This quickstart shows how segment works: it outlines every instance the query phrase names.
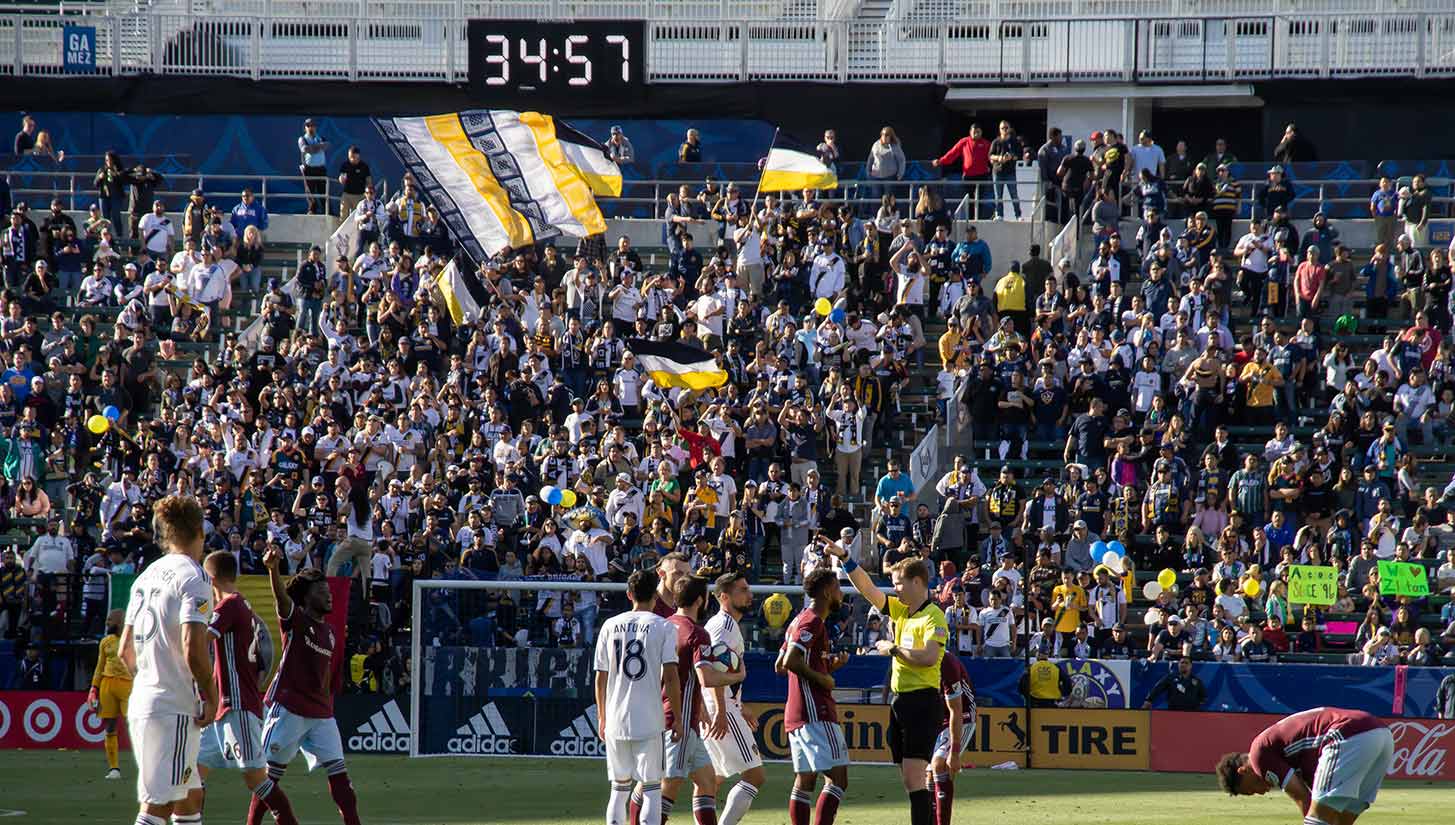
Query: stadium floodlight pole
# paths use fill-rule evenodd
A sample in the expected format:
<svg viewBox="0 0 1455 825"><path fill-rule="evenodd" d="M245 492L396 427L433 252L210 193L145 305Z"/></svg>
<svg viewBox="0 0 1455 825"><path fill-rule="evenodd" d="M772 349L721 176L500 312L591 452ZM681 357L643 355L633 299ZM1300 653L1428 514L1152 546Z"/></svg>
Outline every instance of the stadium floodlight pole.
<svg viewBox="0 0 1455 825"><path fill-rule="evenodd" d="M760 173L758 185L755 188L754 198L750 207L749 217L751 218L756 215L758 201L761 194L761 187L764 174L766 170L769 158L779 136L780 130L779 126L775 128L768 151L765 155L759 171Z"/></svg>

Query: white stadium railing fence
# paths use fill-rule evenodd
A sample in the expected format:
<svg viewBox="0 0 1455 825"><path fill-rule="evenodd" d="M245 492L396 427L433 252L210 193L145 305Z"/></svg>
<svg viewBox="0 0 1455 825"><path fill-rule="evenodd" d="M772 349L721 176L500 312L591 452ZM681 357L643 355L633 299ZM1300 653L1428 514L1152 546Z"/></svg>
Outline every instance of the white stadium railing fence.
<svg viewBox="0 0 1455 825"><path fill-rule="evenodd" d="M1159 82L1237 82L1263 79L1401 76L1421 78L1455 75L1455 7L1418 11L1376 5L1341 13L1267 12L1281 4L1222 3L1181 16L1099 17L1080 2L933 3L934 9L985 6L985 13L948 19L923 15L925 3L899 2L901 17L875 18L845 17L832 0L771 2L565 2L546 0L536 3L392 2L385 0L332 0L304 5L280 0L229 0L215 4L156 3L149 11L111 14L0 14L0 73L18 77L68 76L62 44L64 26L95 27L95 76L206 75L264 79L309 79L459 82L468 73L467 21L473 18L550 20L565 17L647 20L648 82L717 83L771 81L994 83ZM1133 8L1173 8L1175 3L1112 3L1114 13L1134 14ZM1245 9L1249 12L1209 17L1210 10Z"/></svg>

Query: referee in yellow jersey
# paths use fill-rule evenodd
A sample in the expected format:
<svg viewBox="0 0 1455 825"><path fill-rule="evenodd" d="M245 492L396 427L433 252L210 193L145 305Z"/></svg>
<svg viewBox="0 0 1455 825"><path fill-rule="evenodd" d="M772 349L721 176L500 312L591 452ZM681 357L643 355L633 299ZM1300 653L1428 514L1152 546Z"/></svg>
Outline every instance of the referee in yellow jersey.
<svg viewBox="0 0 1455 825"><path fill-rule="evenodd" d="M848 555L843 543L827 543L826 550L840 559L840 565L860 594L875 608L887 614L894 624L894 639L880 639L875 649L891 657L890 687L895 695L891 708L888 738L893 761L901 767L903 784L910 802L910 825L934 825L933 793L927 788L926 773L947 710L940 693L940 664L949 635L945 614L929 597L930 570L920 559L907 559L891 568L891 580L898 595L887 595L878 589L867 574Z"/></svg>
<svg viewBox="0 0 1455 825"><path fill-rule="evenodd" d="M99 641L97 661L87 701L105 724L105 751L108 764L106 779L121 779L119 767L119 720L125 717L134 677L119 657L119 640L125 613L120 609L108 612L106 623L107 634Z"/></svg>

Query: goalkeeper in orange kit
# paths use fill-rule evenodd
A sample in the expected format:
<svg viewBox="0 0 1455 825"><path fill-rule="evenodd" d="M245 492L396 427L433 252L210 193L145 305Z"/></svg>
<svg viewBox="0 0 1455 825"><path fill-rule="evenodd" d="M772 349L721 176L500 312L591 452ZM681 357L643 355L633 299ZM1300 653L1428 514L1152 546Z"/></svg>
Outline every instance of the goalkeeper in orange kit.
<svg viewBox="0 0 1455 825"><path fill-rule="evenodd" d="M105 724L105 749L108 767L105 779L121 779L119 767L119 721L126 716L133 676L119 658L121 625L124 619L124 611L112 610L107 615L106 634L98 643L98 656L87 701Z"/></svg>

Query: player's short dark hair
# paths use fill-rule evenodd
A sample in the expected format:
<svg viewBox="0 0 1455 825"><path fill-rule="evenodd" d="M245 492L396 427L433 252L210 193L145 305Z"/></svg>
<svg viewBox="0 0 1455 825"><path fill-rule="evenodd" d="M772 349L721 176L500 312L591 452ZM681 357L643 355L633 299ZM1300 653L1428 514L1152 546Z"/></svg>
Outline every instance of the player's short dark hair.
<svg viewBox="0 0 1455 825"><path fill-rule="evenodd" d="M738 581L746 578L745 574L740 571L730 571L722 574L717 577L714 583L715 590L719 593L724 592L733 586Z"/></svg>
<svg viewBox="0 0 1455 825"><path fill-rule="evenodd" d="M1239 752L1231 752L1223 755L1215 765L1215 772L1218 778L1220 788L1232 796L1238 796L1239 770L1247 759L1248 754Z"/></svg>
<svg viewBox="0 0 1455 825"><path fill-rule="evenodd" d="M676 581L674 588L674 600L679 608L687 607L696 604L700 604L706 597L708 584L706 579L696 575L689 575Z"/></svg>
<svg viewBox="0 0 1455 825"><path fill-rule="evenodd" d="M910 578L922 580L928 586L931 578L928 565L921 559L913 558L903 560L894 565L891 570L897 570L902 578Z"/></svg>
<svg viewBox="0 0 1455 825"><path fill-rule="evenodd" d="M813 598L821 598L829 586L837 581L837 575L835 571L829 568L818 568L810 572L805 578L803 586L805 594Z"/></svg>
<svg viewBox="0 0 1455 825"><path fill-rule="evenodd" d="M670 562L681 562L690 564L690 557L684 553L675 551L666 554L661 557L658 562L659 567Z"/></svg>
<svg viewBox="0 0 1455 825"><path fill-rule="evenodd" d="M204 560L204 568L213 579L224 581L235 581L238 573L238 565L236 557L230 551L224 550L211 552Z"/></svg>
<svg viewBox="0 0 1455 825"><path fill-rule="evenodd" d="M655 595L660 579L654 570L643 569L632 572L627 581L629 597L636 603L651 601Z"/></svg>
<svg viewBox="0 0 1455 825"><path fill-rule="evenodd" d="M202 536L204 516L202 506L195 497L172 495L161 499L153 506L153 530L158 543L170 549L187 544Z"/></svg>
<svg viewBox="0 0 1455 825"><path fill-rule="evenodd" d="M323 571L313 568L308 568L292 576L285 587L285 591L289 598L296 604L301 603L306 597L309 589L316 583L322 582L326 584L326 577Z"/></svg>

